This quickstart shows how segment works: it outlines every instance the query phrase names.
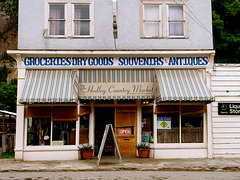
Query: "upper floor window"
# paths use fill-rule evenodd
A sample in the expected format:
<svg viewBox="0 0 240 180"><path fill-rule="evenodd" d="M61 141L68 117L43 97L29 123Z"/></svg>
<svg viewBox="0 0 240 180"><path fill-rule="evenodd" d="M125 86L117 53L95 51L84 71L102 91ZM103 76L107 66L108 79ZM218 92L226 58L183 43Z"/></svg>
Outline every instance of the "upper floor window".
<svg viewBox="0 0 240 180"><path fill-rule="evenodd" d="M74 21L73 19L74 25L74 35L78 36L85 35L90 35L90 23L91 21L90 16L89 5L80 5L76 4L78 5L74 5Z"/></svg>
<svg viewBox="0 0 240 180"><path fill-rule="evenodd" d="M169 36L184 36L184 22L185 24L183 6L181 5L169 5L169 16L168 20L169 26Z"/></svg>
<svg viewBox="0 0 240 180"><path fill-rule="evenodd" d="M61 5L50 4L49 22L50 34L51 35L65 35L65 15L64 10L65 12L64 5L61 4Z"/></svg>
<svg viewBox="0 0 240 180"><path fill-rule="evenodd" d="M158 37L162 35L161 32L161 6L159 5L150 5L146 4L145 6L144 4L143 21L143 32L144 36L149 37Z"/></svg>
<svg viewBox="0 0 240 180"><path fill-rule="evenodd" d="M48 0L48 2L46 5L46 10L47 8L46 15L45 32L45 36L50 37L93 37L93 0L72 0L68 1L64 0Z"/></svg>
<svg viewBox="0 0 240 180"><path fill-rule="evenodd" d="M145 1L141 1L140 8L141 6L141 37L148 38L187 38L188 36L188 19L185 6L187 5L186 2L187 0L152 0L143 0Z"/></svg>

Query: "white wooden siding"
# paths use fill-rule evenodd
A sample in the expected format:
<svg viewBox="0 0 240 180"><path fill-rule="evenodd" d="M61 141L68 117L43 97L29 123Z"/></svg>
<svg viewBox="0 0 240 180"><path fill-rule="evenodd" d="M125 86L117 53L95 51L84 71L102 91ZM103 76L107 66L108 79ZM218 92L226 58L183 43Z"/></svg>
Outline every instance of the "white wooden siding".
<svg viewBox="0 0 240 180"><path fill-rule="evenodd" d="M215 102L212 103L212 113L211 115L212 119L213 153L213 158L219 157L232 158L240 158L240 115L218 115L218 103L240 103L240 65L226 64L215 64L212 72L211 81L211 89L215 97Z"/></svg>

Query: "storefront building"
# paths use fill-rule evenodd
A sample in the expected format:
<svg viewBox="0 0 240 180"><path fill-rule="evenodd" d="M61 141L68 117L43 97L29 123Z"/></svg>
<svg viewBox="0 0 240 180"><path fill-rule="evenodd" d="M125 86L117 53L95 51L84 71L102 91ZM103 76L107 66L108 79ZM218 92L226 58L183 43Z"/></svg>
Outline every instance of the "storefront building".
<svg viewBox="0 0 240 180"><path fill-rule="evenodd" d="M73 0L69 1L59 0L47 0L43 2L38 2L34 5L24 0L20 0L19 45L18 50L7 51L18 61L18 88L17 121L15 159L22 160L70 160L79 159L78 144L91 143L94 147L94 155L97 156L106 124L113 125L120 151L122 156L137 156L136 144L143 142L150 143L151 149L150 154L152 158L212 158L211 104L215 99L211 91L211 73L213 66L215 52L212 46L212 35L192 19L189 12L198 14L207 28L211 32L211 0L205 0L201 2L189 1L144 1L134 0L126 4L123 0L116 1L106 0ZM102 155L111 156L116 154L110 134ZM43 13L45 18L41 19Z"/></svg>

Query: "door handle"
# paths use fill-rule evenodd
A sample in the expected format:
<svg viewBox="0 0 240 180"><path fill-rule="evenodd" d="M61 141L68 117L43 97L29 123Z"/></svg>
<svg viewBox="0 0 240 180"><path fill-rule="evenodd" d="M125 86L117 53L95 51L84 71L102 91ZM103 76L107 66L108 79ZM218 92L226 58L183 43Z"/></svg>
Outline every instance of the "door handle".
<svg viewBox="0 0 240 180"><path fill-rule="evenodd" d="M124 141L129 141L131 139L124 139Z"/></svg>

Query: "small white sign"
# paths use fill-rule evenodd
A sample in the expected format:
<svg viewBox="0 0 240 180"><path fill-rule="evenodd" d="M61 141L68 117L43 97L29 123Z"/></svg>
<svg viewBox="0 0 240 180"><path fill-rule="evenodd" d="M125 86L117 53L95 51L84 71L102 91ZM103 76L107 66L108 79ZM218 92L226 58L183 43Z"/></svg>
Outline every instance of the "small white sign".
<svg viewBox="0 0 240 180"><path fill-rule="evenodd" d="M171 117L158 117L157 122L157 129L171 129Z"/></svg>

